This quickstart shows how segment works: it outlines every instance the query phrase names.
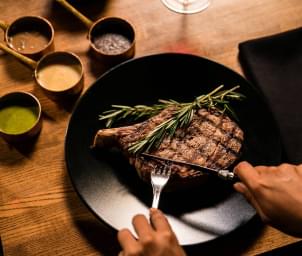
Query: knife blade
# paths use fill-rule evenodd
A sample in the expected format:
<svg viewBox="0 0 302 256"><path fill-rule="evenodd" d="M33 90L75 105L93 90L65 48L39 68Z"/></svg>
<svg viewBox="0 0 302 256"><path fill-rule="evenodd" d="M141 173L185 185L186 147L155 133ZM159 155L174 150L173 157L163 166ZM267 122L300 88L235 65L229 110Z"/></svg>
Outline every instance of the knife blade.
<svg viewBox="0 0 302 256"><path fill-rule="evenodd" d="M239 181L240 181L238 176L233 172L229 170L225 169L216 169L207 167L197 164L184 161L180 160L176 160L163 157L147 153L141 153L140 155L147 158L164 161L168 163L173 163L182 165L186 165L191 167L196 170L210 174L213 174L217 176L222 179L236 182Z"/></svg>

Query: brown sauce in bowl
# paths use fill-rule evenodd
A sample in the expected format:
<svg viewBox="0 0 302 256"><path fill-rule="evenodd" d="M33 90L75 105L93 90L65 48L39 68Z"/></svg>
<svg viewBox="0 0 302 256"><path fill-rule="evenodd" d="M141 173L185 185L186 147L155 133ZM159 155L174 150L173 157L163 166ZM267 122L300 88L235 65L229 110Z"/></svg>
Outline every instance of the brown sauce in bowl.
<svg viewBox="0 0 302 256"><path fill-rule="evenodd" d="M49 42L49 39L39 31L21 31L9 37L9 43L13 48L22 53L32 53L37 52L45 48Z"/></svg>

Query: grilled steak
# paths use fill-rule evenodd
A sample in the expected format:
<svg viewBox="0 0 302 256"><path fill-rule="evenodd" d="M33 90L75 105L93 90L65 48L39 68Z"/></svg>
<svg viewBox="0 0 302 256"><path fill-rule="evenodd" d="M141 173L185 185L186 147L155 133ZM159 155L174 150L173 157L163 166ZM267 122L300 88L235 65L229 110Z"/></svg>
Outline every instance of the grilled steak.
<svg viewBox="0 0 302 256"><path fill-rule="evenodd" d="M236 123L227 116L214 110L199 109L195 113L191 122L188 127L177 129L175 135L171 138L165 138L157 149L153 149L149 153L171 159L179 160L194 163L213 168L227 168L239 157L243 140L243 132ZM140 177L145 181L150 181L150 173L157 163L158 160L147 159L129 154L127 148L133 143L143 138L158 125L170 118L173 114L173 109L167 108L155 116L143 122L134 125L116 128L101 129L96 134L94 139L93 146L98 147L111 147L113 146L121 148L129 159L130 163L135 167ZM208 175L207 175L184 165L172 164L172 175L168 184L171 189L185 187L206 182Z"/></svg>

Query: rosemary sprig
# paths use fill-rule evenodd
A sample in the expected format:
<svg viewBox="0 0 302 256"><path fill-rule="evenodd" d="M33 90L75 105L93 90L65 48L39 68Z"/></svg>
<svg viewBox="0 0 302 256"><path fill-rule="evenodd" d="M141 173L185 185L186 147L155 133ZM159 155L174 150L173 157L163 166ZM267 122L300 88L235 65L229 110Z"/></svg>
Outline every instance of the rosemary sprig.
<svg viewBox="0 0 302 256"><path fill-rule="evenodd" d="M159 100L159 103L151 106L139 105L132 107L120 105L111 105L114 109L103 112L100 116L100 120L107 120L106 125L109 128L115 121L130 117L135 119L148 116L154 116L167 107L173 107L175 111L172 117L154 128L147 136L131 145L128 149L130 153L136 154L143 151L148 151L152 148L157 148L166 136L173 137L177 128L182 128L188 126L190 123L196 110L201 108L214 109L222 113L227 112L234 117L233 118L238 119L229 104L231 100L241 100L245 97L241 94L235 91L241 86L236 86L227 90L221 90L225 86L221 85L209 93L208 94L197 96L193 102L185 103L180 103L174 100Z"/></svg>
<svg viewBox="0 0 302 256"><path fill-rule="evenodd" d="M113 105L111 106L113 109L105 111L99 116L99 120L107 120L106 125L106 127L111 127L114 122L115 124L115 122L129 117L134 119L135 120L136 120L142 117L155 115L165 108L165 104L155 104L151 106L141 105L137 105L133 107L129 106L121 105Z"/></svg>

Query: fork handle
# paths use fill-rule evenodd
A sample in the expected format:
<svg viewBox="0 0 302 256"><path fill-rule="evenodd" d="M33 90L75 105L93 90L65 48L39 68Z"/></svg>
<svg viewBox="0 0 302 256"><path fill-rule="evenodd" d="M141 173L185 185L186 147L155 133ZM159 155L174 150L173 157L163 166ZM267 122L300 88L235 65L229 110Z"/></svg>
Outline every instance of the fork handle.
<svg viewBox="0 0 302 256"><path fill-rule="evenodd" d="M157 210L158 206L160 197L162 189L157 187L153 187L153 197L152 208L156 208Z"/></svg>

